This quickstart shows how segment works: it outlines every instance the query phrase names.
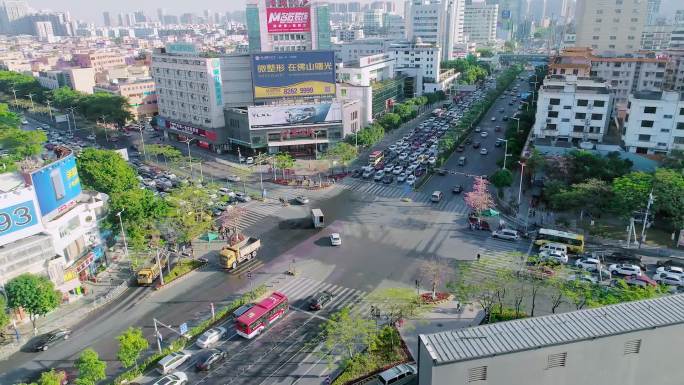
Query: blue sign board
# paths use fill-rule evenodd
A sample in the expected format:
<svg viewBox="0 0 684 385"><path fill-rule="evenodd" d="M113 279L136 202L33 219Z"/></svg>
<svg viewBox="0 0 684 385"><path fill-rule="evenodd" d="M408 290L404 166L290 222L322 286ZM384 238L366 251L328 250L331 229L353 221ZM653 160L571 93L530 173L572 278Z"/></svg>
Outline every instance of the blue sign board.
<svg viewBox="0 0 684 385"><path fill-rule="evenodd" d="M31 174L31 179L37 195L39 207L42 216L46 216L54 212L68 208L68 205L81 194L81 187L76 165L76 161L74 155L69 155L38 170Z"/></svg>
<svg viewBox="0 0 684 385"><path fill-rule="evenodd" d="M185 334L188 332L188 327L187 323L184 323L179 326L179 328L180 334L184 335Z"/></svg>
<svg viewBox="0 0 684 385"><path fill-rule="evenodd" d="M329 95L335 95L335 64L333 51L307 51L302 52L271 52L252 55L252 74L255 98L274 98Z"/></svg>
<svg viewBox="0 0 684 385"><path fill-rule="evenodd" d="M222 83L220 67L220 59L212 59L212 77L213 77L216 96L216 102L217 106L223 106L222 95Z"/></svg>
<svg viewBox="0 0 684 385"><path fill-rule="evenodd" d="M510 19L511 17L511 10L502 10L502 19Z"/></svg>
<svg viewBox="0 0 684 385"><path fill-rule="evenodd" d="M25 229L38 223L38 219L33 200L28 200L30 201L23 202L7 207L0 209L0 236L4 236L13 232Z"/></svg>

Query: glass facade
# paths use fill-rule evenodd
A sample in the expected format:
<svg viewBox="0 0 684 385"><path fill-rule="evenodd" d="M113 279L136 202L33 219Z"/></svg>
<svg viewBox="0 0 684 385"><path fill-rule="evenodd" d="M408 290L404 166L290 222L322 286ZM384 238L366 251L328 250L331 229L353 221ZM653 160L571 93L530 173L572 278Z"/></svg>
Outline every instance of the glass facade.
<svg viewBox="0 0 684 385"><path fill-rule="evenodd" d="M391 99L397 102L404 100L404 85L406 76L397 76L397 77L373 84L372 87L373 91L372 96L372 116L375 117L384 112L387 106L387 100Z"/></svg>
<svg viewBox="0 0 684 385"><path fill-rule="evenodd" d="M317 50L328 50L332 49L331 40L330 22L330 18L329 9L327 5L323 5L315 7L316 17L316 28L318 43Z"/></svg>
<svg viewBox="0 0 684 385"><path fill-rule="evenodd" d="M249 52L260 52L261 50L260 21L259 23L259 8L252 6L248 6L245 13L247 26L249 48Z"/></svg>

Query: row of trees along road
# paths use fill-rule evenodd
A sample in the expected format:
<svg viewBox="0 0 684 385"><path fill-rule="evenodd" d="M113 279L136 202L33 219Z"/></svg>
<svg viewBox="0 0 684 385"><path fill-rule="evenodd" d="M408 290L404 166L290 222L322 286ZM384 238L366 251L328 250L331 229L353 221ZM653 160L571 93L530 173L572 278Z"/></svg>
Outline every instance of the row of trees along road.
<svg viewBox="0 0 684 385"><path fill-rule="evenodd" d="M43 88L36 78L15 72L0 70L0 93L4 94L5 101L14 103L15 93L17 99L25 100L31 98L35 104L43 104L48 100L52 101L54 107L63 108L75 107L77 113L81 114L84 118L93 122L101 118L104 114L106 121L122 125L133 118L126 98L105 92L97 92L93 94L87 94L75 91L67 87L51 90Z"/></svg>
<svg viewBox="0 0 684 385"><path fill-rule="evenodd" d="M46 134L42 131L37 130L31 131L24 130L20 128L21 120L19 116L8 109L8 105L0 103L0 148L6 151L6 155L0 158L0 168L1 172L5 172L16 171L19 167L20 163L32 157L38 156L43 151L43 144L47 139Z"/></svg>

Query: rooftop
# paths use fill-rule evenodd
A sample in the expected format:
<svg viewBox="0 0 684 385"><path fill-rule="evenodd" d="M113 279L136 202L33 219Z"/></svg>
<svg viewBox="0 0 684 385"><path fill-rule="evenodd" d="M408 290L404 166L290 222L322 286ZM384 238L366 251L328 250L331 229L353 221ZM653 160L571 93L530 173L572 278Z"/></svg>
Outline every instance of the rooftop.
<svg viewBox="0 0 684 385"><path fill-rule="evenodd" d="M624 303L597 308L511 321L469 328L424 335L419 336L436 365L485 358L493 356L611 336L661 327L684 324L684 293L654 299Z"/></svg>
<svg viewBox="0 0 684 385"><path fill-rule="evenodd" d="M641 91L632 93L635 99L650 100L663 100L680 101L684 101L684 92L680 93L674 92L652 91Z"/></svg>

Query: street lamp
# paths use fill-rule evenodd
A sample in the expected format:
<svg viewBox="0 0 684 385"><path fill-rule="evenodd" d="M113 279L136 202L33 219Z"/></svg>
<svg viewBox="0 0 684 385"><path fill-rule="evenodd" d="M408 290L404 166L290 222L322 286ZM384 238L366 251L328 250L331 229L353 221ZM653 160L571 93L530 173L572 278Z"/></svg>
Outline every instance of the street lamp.
<svg viewBox="0 0 684 385"><path fill-rule="evenodd" d="M29 94L25 95L29 97L31 104L31 111L35 112L35 110L34 103L32 97L36 94L30 93Z"/></svg>
<svg viewBox="0 0 684 385"><path fill-rule="evenodd" d="M520 183L519 187L518 202L518 206L520 205L521 201L521 195L523 179L524 172L525 162L518 161L518 163L521 167Z"/></svg>
<svg viewBox="0 0 684 385"><path fill-rule="evenodd" d="M124 243L124 249L126 258L128 259L129 257L125 232L123 224L121 215L124 211L126 209L123 209L117 213L116 214L116 215L119 219L122 234L122 238Z"/></svg>
<svg viewBox="0 0 684 385"><path fill-rule="evenodd" d="M507 149L508 141L507 139L499 138L497 140L505 142L505 149L503 165L502 169L505 169L506 167L506 163L507 157L511 155L512 154L508 154Z"/></svg>
<svg viewBox="0 0 684 385"><path fill-rule="evenodd" d="M520 123L520 118L516 117L513 117L511 118L517 121L517 126L516 133L519 133Z"/></svg>
<svg viewBox="0 0 684 385"><path fill-rule="evenodd" d="M144 139L143 134L143 125L139 120L138 122L138 127L141 139L143 154L144 157L147 161L147 157L146 155Z"/></svg>
<svg viewBox="0 0 684 385"><path fill-rule="evenodd" d="M193 141L198 139L195 138L189 138L184 142L187 144L189 161L190 176L191 180L193 176L192 161L190 150L190 143Z"/></svg>
<svg viewBox="0 0 684 385"><path fill-rule="evenodd" d="M48 110L50 121L51 123L53 120L51 108L51 100L47 99L49 100L46 100L46 104L48 108Z"/></svg>

